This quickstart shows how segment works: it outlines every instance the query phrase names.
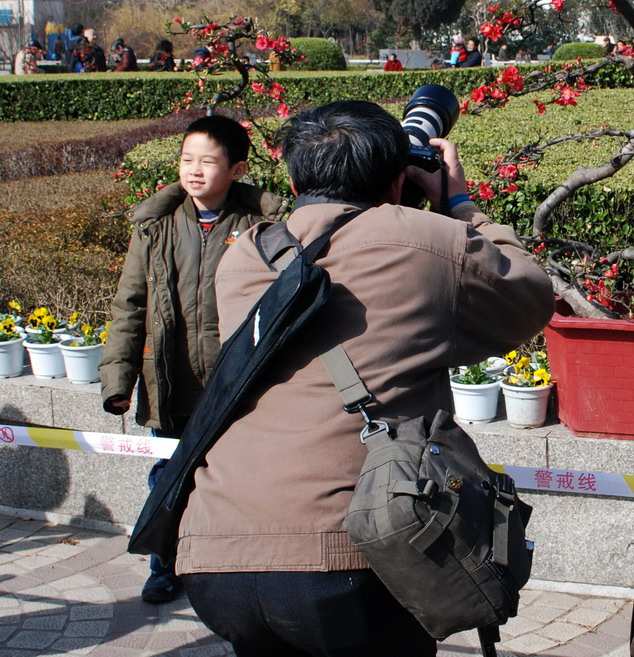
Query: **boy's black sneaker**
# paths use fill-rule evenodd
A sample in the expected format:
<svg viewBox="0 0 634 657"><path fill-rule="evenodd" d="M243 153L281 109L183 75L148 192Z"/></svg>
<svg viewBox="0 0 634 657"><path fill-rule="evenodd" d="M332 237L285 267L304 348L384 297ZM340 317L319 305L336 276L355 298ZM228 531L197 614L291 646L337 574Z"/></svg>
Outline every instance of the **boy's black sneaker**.
<svg viewBox="0 0 634 657"><path fill-rule="evenodd" d="M174 600L183 585L181 579L173 574L160 574L152 573L146 582L142 590L142 600L149 603L162 603Z"/></svg>

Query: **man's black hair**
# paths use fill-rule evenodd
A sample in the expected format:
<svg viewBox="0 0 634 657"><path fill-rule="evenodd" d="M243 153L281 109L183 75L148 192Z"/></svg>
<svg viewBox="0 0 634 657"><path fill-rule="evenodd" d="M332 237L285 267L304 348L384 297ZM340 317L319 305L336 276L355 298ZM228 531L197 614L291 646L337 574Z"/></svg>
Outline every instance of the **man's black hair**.
<svg viewBox="0 0 634 657"><path fill-rule="evenodd" d="M468 38L473 42L477 50L479 47L480 43L480 39L476 36L472 36Z"/></svg>
<svg viewBox="0 0 634 657"><path fill-rule="evenodd" d="M118 38L113 42L112 46L112 50L115 51L120 47L122 48L125 47L125 42L123 38Z"/></svg>
<svg viewBox="0 0 634 657"><path fill-rule="evenodd" d="M188 135L199 133L205 134L222 147L228 160L230 166L238 162L247 160L250 143L249 136L245 128L235 120L221 115L215 115L208 117L204 117L194 121L184 130L183 141Z"/></svg>
<svg viewBox="0 0 634 657"><path fill-rule="evenodd" d="M79 23L75 23L70 27L71 35L74 36L78 36L82 35L84 28L83 24Z"/></svg>
<svg viewBox="0 0 634 657"><path fill-rule="evenodd" d="M409 141L397 119L378 105L365 101L336 101L304 112L290 120L281 130L283 153L290 176L297 192L344 201L377 202L382 199L390 185L407 166L408 160Z"/></svg>
<svg viewBox="0 0 634 657"><path fill-rule="evenodd" d="M173 54L173 43L169 40L163 39L158 42L156 49L157 51L161 51L168 54Z"/></svg>

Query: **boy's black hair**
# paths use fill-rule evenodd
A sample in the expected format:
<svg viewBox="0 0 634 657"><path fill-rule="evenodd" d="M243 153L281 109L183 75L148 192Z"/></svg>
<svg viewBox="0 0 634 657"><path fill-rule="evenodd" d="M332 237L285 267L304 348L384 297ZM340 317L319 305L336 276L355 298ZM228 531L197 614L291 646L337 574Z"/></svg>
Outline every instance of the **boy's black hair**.
<svg viewBox="0 0 634 657"><path fill-rule="evenodd" d="M371 102L347 100L334 102L302 113L289 121L281 130L283 153L289 173L297 192L342 201L376 202L382 199L391 184L405 169L408 162L409 140L397 119L379 106Z"/></svg>
<svg viewBox="0 0 634 657"><path fill-rule="evenodd" d="M250 144L249 136L245 128L235 120L219 115L213 115L193 121L184 131L183 140L190 135L200 133L204 134L221 146L228 160L230 166L238 162L247 161Z"/></svg>
<svg viewBox="0 0 634 657"><path fill-rule="evenodd" d="M72 36L78 36L82 35L84 28L84 26L80 23L75 23L70 27L71 35Z"/></svg>
<svg viewBox="0 0 634 657"><path fill-rule="evenodd" d="M113 42L112 46L112 50L115 51L120 47L125 47L125 42L123 38L118 38Z"/></svg>

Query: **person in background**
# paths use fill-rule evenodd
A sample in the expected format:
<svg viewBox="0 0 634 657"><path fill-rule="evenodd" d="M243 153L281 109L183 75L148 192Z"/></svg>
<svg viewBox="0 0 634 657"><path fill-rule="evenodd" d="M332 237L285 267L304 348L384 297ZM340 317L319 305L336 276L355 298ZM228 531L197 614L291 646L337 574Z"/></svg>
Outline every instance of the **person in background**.
<svg viewBox="0 0 634 657"><path fill-rule="evenodd" d="M66 50L66 47L63 40L60 35L57 35L54 42L53 47L53 56L56 61L62 61L64 58Z"/></svg>
<svg viewBox="0 0 634 657"><path fill-rule="evenodd" d="M450 52L450 67L457 67L465 61L467 57L467 51L465 47L464 40L462 37L456 37L453 42L452 48Z"/></svg>
<svg viewBox="0 0 634 657"><path fill-rule="evenodd" d="M67 72L73 73L77 71L78 60L77 51L83 39L84 39L83 34L84 26L80 23L75 23L70 28L71 35L69 39L65 54L65 59Z"/></svg>
<svg viewBox="0 0 634 657"><path fill-rule="evenodd" d="M96 30L92 28L87 28L84 32L84 36L86 41L85 48L84 72L105 72L107 69L106 58L104 50L98 45L97 40L98 36Z"/></svg>
<svg viewBox="0 0 634 657"><path fill-rule="evenodd" d="M615 44L613 44L609 36L605 36L603 40L604 48L604 55L608 55L612 54L615 48Z"/></svg>
<svg viewBox="0 0 634 657"><path fill-rule="evenodd" d="M500 47L497 54L496 59L499 61L508 61L510 58L508 50L508 47L506 43L503 43Z"/></svg>
<svg viewBox="0 0 634 657"><path fill-rule="evenodd" d="M383 70L387 72L399 72L403 70L402 64L398 58L396 53L390 53L386 62L384 66Z"/></svg>
<svg viewBox="0 0 634 657"><path fill-rule="evenodd" d="M478 37L472 35L467 42L467 55L464 61L458 63L458 67L478 67L482 65L482 56L479 49L480 41Z"/></svg>
<svg viewBox="0 0 634 657"><path fill-rule="evenodd" d="M173 43L166 39L161 39L158 43L148 65L148 70L153 71L173 71L177 68L173 53Z"/></svg>
<svg viewBox="0 0 634 657"><path fill-rule="evenodd" d="M436 58L432 60L431 65L431 69L434 70L439 70L443 68L444 68L444 64L442 60Z"/></svg>
<svg viewBox="0 0 634 657"><path fill-rule="evenodd" d="M112 322L100 370L104 410L115 415L127 412L138 379L136 422L150 428L156 436L179 438L212 370L219 351L218 326L214 280L219 260L240 234L264 219L279 220L285 212L286 201L254 186L238 182L245 175L250 144L247 131L237 122L219 114L192 122L185 131L180 156L180 182L169 185L127 213L127 217L135 227L122 275L112 306ZM174 573L174 563L163 566L157 556L152 556L150 564L151 573L142 590L143 601L154 603L168 602L176 596L182 584ZM161 475L168 461L160 460L151 470L148 483L152 488Z"/></svg>
<svg viewBox="0 0 634 657"><path fill-rule="evenodd" d="M16 55L14 62L14 73L17 75L28 75L38 73L37 62L43 53L41 44L36 40L32 40L27 46L20 49Z"/></svg>
<svg viewBox="0 0 634 657"><path fill-rule="evenodd" d="M118 62L112 72L125 72L138 71L136 55L131 47L127 46L123 38L119 38L112 44L112 52L114 56L118 58Z"/></svg>

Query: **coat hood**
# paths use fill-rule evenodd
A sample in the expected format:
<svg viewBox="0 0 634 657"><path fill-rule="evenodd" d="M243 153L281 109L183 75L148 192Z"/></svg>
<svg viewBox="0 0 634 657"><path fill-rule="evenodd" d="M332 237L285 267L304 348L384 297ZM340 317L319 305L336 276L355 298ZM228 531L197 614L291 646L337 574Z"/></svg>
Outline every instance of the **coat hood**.
<svg viewBox="0 0 634 657"><path fill-rule="evenodd" d="M288 207L288 200L249 184L234 181L230 190L224 210L231 212L238 204L248 212L261 215L267 220L273 221L280 220ZM154 218L159 218L173 213L187 198L187 194L178 181L162 189L154 195L126 212L126 218L135 225Z"/></svg>

